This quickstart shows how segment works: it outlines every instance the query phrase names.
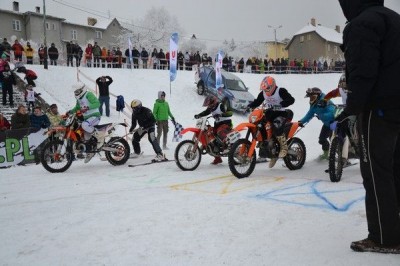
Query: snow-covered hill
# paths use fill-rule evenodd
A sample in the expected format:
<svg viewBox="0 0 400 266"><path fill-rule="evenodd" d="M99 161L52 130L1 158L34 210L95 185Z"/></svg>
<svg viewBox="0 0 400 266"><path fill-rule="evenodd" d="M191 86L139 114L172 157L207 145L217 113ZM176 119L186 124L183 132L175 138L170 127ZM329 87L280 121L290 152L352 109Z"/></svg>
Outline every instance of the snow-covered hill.
<svg viewBox="0 0 400 266"><path fill-rule="evenodd" d="M290 171L282 166L280 160L273 169L268 169L267 164L258 164L253 174L248 178L239 180L231 175L226 162L216 166L210 165L211 156L204 156L198 169L192 172L183 172L172 162L132 168L126 166L114 167L96 157L88 164L76 161L66 173L50 174L40 164L0 170L0 262L5 265L398 265L399 260L395 255L363 254L351 252L349 242L367 237L367 230L363 200L364 194L358 167L354 166L346 169L340 183L331 183L324 171L328 163L315 160L322 150L317 139L321 123L315 119L299 133L307 148L307 163L299 171ZM203 110L203 97L195 93L194 72L180 72L170 87L168 71L112 69L83 69L80 78L95 90L93 81L100 75L110 75L114 80L110 90L116 95L122 94L128 103L135 98L142 100L145 106L152 107L159 90L165 91L176 120L185 126L194 126L193 115ZM77 80L76 68L51 67L46 71L37 66L32 66L39 75L37 91L50 103L57 103L62 112L68 110L74 103L72 84ZM306 87L316 86L327 92L336 86L339 74L318 75L275 75L279 86L286 87L296 99L293 109L295 114L294 119L300 119L308 109L308 103L304 96ZM262 75L238 74L256 97ZM144 157L130 160L129 164L148 161L155 155L145 137L142 141ZM113 109L111 119L104 118L103 122L122 120L127 117L119 114ZM176 143L169 142L168 157L172 158ZM235 113L233 122L238 123L248 118Z"/></svg>

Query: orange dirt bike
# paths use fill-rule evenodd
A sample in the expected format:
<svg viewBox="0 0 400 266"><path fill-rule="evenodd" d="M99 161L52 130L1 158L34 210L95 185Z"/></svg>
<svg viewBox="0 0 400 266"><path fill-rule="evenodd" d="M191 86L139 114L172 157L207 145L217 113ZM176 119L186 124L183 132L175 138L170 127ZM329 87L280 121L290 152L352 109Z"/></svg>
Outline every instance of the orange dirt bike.
<svg viewBox="0 0 400 266"><path fill-rule="evenodd" d="M177 165L181 170L188 171L194 170L200 165L202 155L209 154L212 156L216 156L227 157L229 149L232 143L236 141L240 138L240 133L233 131L229 133L223 143L214 133L214 128L210 124L209 120L212 116L198 118L196 122L196 127L185 128L180 134L185 134L189 132L194 133L192 140L183 140L177 145L174 156Z"/></svg>
<svg viewBox="0 0 400 266"><path fill-rule="evenodd" d="M63 172L69 168L75 158L84 157L88 158L87 162L97 153L104 151L106 159L113 165L122 165L126 163L130 155L130 147L128 143L123 137L112 136L118 125L127 126L125 123L112 123L95 126L96 130L95 138L92 137L89 141L84 141L84 131L81 126L82 120L82 114L79 112L67 116L63 126L57 126L50 129L48 133L51 137L49 142L43 148L41 152L41 163L45 169L52 173Z"/></svg>
<svg viewBox="0 0 400 266"><path fill-rule="evenodd" d="M232 174L239 178L248 177L254 171L256 163L256 148L259 147L264 150L268 158L277 159L280 151L280 145L273 133L272 123L268 121L264 125L267 135L267 139L263 141L260 129L263 125L264 115L264 109L258 108L252 111L249 116L249 122L242 123L235 127L234 130L239 132L245 130L247 130L245 138L239 139L237 142L233 143L228 155L228 163ZM289 170L296 170L302 168L306 159L306 149L302 140L294 136L300 129L299 124L296 122L285 121L283 125L283 131L287 139L288 153L283 159Z"/></svg>

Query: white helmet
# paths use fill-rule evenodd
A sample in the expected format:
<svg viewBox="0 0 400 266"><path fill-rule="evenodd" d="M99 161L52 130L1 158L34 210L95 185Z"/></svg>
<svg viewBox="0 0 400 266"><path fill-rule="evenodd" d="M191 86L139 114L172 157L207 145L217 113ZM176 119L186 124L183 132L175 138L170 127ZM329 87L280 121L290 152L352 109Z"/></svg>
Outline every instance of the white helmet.
<svg viewBox="0 0 400 266"><path fill-rule="evenodd" d="M81 82L79 82L72 86L75 90L74 89L75 98L78 99L82 98L87 91L85 84Z"/></svg>

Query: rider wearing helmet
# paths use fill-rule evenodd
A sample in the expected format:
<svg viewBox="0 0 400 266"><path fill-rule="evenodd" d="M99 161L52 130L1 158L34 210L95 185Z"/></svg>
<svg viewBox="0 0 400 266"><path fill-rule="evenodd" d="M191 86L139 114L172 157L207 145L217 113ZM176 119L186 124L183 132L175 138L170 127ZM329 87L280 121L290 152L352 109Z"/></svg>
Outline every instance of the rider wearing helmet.
<svg viewBox="0 0 400 266"><path fill-rule="evenodd" d="M100 116L99 108L100 104L96 96L92 92L88 91L85 84L81 82L79 82L73 86L74 90L74 94L76 99L76 103L75 107L71 109L68 113L76 113L79 109L83 116L83 121L81 125L84 132L84 138L89 150L95 147L101 146L104 139L100 139L99 144L97 138L93 135L96 135L95 126L99 124L100 120ZM88 163L95 154L96 153L88 153L84 163ZM83 155L81 154L77 157L82 157Z"/></svg>
<svg viewBox="0 0 400 266"><path fill-rule="evenodd" d="M323 100L326 102L333 98L339 97L339 95L342 99L342 103L345 105L346 104L347 96L347 88L346 77L344 73L340 77L337 88L333 89L333 90L326 94Z"/></svg>
<svg viewBox="0 0 400 266"><path fill-rule="evenodd" d="M323 153L319 158L322 160L324 159L328 159L329 145L330 145L328 140L332 133L330 125L334 120L336 110L336 106L328 99L327 105L324 101L325 94L318 88L314 87L315 88L307 88L305 98L309 98L310 108L304 117L298 121L301 126L308 122L315 116L323 122L319 137L319 143L322 147Z"/></svg>
<svg viewBox="0 0 400 266"><path fill-rule="evenodd" d="M217 141L218 146L222 146L227 134L232 130L232 124L231 117L233 113L231 109L224 104L219 102L218 98L212 95L208 95L203 102L203 106L208 108L202 112L193 116L196 120L201 117L206 116L211 114L215 120L214 123L214 133L218 136ZM218 164L223 162L220 156L216 156L212 164Z"/></svg>
<svg viewBox="0 0 400 266"><path fill-rule="evenodd" d="M160 147L155 135L155 127L156 121L154 116L152 112L149 108L143 106L141 101L137 99L133 99L131 103L132 113L132 121L130 129L130 133L133 133L132 144L135 153L137 157L141 152L140 141L143 136L148 132L148 139L152 146L156 154L157 154L155 160L160 161L165 160L165 157ZM139 128L134 132L134 130L137 124L139 125Z"/></svg>
<svg viewBox="0 0 400 266"><path fill-rule="evenodd" d="M265 111L265 122L270 121L272 124L274 129L273 132L281 147L278 157L282 158L286 156L288 149L286 139L286 137L283 132L283 125L285 120L291 120L293 117L293 112L290 110L285 108L293 104L295 100L289 92L284 88L277 86L274 78L270 76L266 76L262 81L260 85L260 92L255 100L247 106L247 110L253 109L259 106L264 103L269 107ZM272 168L275 164L278 158L275 158L270 161L269 167ZM266 139L266 132L265 127L262 127L262 134L264 139ZM261 148L259 156L263 157Z"/></svg>

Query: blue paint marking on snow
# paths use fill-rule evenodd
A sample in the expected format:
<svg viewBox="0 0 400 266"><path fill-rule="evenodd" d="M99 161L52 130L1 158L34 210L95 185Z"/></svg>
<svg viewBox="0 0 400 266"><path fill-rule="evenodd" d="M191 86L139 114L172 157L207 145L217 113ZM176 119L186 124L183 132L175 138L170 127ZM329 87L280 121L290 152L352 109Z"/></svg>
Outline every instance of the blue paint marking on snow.
<svg viewBox="0 0 400 266"><path fill-rule="evenodd" d="M360 201L364 200L365 196L360 197L353 199L349 201L344 204L340 205L327 198L326 195L331 194L336 194L346 192L362 191L363 188L346 189L330 190L322 191L317 188L317 185L322 181L312 181L300 185L292 186L287 187L274 190L263 194L259 194L255 196L255 198L265 200L271 200L279 202L307 207L311 207L332 210L340 212L344 212L348 210L351 206ZM300 196L306 196L307 194L315 197L315 203L307 203L301 202ZM309 192L296 192L300 188L305 187L309 189Z"/></svg>

